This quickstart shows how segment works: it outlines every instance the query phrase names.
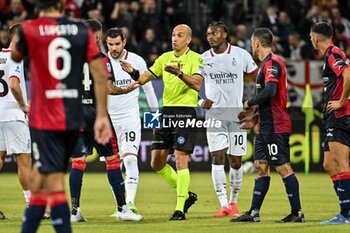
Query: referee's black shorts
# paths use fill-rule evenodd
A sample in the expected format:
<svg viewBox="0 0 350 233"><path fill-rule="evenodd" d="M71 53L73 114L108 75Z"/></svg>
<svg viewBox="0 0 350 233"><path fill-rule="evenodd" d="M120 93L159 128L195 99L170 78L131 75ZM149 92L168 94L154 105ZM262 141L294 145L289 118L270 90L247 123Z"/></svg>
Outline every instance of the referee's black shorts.
<svg viewBox="0 0 350 233"><path fill-rule="evenodd" d="M191 107L164 107L162 111L161 122L160 128L155 130L152 145L152 150L157 149L170 149L171 153L176 150L192 153L195 145L195 140L197 129L188 123L196 121L196 113L195 108Z"/></svg>

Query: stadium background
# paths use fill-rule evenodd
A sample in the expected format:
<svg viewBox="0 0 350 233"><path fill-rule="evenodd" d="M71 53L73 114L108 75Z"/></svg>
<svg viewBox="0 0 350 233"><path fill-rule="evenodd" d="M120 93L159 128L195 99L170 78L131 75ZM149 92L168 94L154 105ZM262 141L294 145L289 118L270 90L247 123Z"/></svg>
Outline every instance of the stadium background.
<svg viewBox="0 0 350 233"><path fill-rule="evenodd" d="M163 52L171 49L170 41L172 28L179 23L186 23L192 27L193 31L192 50L201 53L209 48L205 37L207 24L213 20L223 20L229 28L231 43L250 51L250 36L253 29L257 27L267 27L271 29L275 36L273 47L274 52L285 59L288 72L288 90L289 108L293 122L293 132L291 136L291 161L296 170L305 172L322 171L322 150L321 146L322 138L322 81L320 73L322 68L321 55L313 50L309 40L309 31L311 24L320 21L329 21L335 27L333 43L339 46L350 58L350 1L346 0L210 0L118 0L68 0L66 6L66 14L76 17L97 19L103 22L104 29L117 26L123 28L128 40L126 49L137 53L143 57L149 65ZM0 0L0 48L7 48L9 44L7 37L7 29L12 23L35 17L36 13L34 1L30 0ZM210 159L204 130L197 135L197 145L191 157L190 170L210 170ZM140 171L150 170L150 149L152 134L151 130L143 129L139 155ZM97 156L91 156L87 167L87 171L105 171L104 163L99 162ZM252 130L249 134L248 152L243 161L252 160L254 132ZM160 103L163 89L161 80L154 80L153 85ZM8 156L3 171L16 171L16 166L11 156ZM149 111L144 94L141 92L139 101L142 118L145 111ZM251 96L254 91L254 83L248 77L245 87L245 96ZM204 111L198 108L198 114L200 118L204 118ZM30 72L27 67L26 76L30 85ZM106 52L106 46L101 42L101 50ZM169 156L170 164L174 157ZM200 96L204 96L203 89Z"/></svg>

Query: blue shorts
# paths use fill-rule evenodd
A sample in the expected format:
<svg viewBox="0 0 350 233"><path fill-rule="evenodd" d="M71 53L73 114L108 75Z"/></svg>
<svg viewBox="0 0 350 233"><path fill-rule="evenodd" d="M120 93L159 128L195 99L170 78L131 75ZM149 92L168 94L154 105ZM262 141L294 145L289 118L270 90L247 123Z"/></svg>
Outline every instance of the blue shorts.
<svg viewBox="0 0 350 233"><path fill-rule="evenodd" d="M32 139L32 150L34 162L38 167L40 173L45 174L53 173L58 172L66 172L68 165L70 157L76 144L77 139L79 132L78 130L60 131L53 131L41 130L30 128L30 131Z"/></svg>
<svg viewBox="0 0 350 233"><path fill-rule="evenodd" d="M348 147L350 147L350 132L346 130L338 128L327 128L326 131L324 139L324 142L327 147L329 142L335 141L347 146ZM328 151L329 151L329 147L328 146Z"/></svg>
<svg viewBox="0 0 350 233"><path fill-rule="evenodd" d="M271 165L281 165L290 162L290 154L289 137L289 133L280 133L278 134L257 134L256 136L255 143L254 160L258 160L267 161Z"/></svg>

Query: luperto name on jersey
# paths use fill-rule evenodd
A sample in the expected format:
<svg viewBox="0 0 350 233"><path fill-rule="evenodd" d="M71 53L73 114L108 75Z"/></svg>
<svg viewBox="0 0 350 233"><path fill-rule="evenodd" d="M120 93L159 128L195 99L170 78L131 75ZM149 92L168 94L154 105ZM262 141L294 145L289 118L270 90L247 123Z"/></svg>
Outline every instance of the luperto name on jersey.
<svg viewBox="0 0 350 233"><path fill-rule="evenodd" d="M66 25L39 25L39 32L40 36L53 36L55 35L60 36L64 36L77 35L78 33L78 29L77 25L72 24L68 24Z"/></svg>

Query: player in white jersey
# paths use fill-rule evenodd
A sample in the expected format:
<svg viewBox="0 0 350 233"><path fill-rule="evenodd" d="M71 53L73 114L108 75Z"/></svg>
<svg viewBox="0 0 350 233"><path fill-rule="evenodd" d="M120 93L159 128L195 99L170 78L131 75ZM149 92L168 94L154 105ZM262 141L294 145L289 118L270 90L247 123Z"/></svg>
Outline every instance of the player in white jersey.
<svg viewBox="0 0 350 233"><path fill-rule="evenodd" d="M30 195L29 184L32 165L31 158L31 143L29 129L27 123L26 115L29 111L29 107L27 103L27 98L24 75L23 72L23 62L19 63L14 62L11 58L11 49L3 49L0 53L0 171L3 167L6 154L14 154L16 159L18 168L18 177L23 190L24 195L27 205L28 205ZM9 31L9 35L12 41L13 36L18 28L19 24L15 24L10 27Z"/></svg>
<svg viewBox="0 0 350 233"><path fill-rule="evenodd" d="M125 181L126 195L126 201L129 209L137 212L137 209L135 205L135 198L138 185L139 173L137 161L137 157L141 136L141 125L138 101L139 93L139 89L136 89L127 94L110 96L108 96L108 109L117 137L118 145L120 153L126 173ZM141 74L147 70L147 66L145 61L141 57L134 53L125 50L126 41L121 28L112 28L108 30L107 35L108 57L110 61L110 68L114 75L114 80L110 80L114 85L122 88L135 81L129 75L137 75ZM154 112L158 107L158 102L151 83L142 86L142 87L146 95L148 104ZM123 70L120 63L126 61L129 63L135 68L133 73L129 74Z"/></svg>
<svg viewBox="0 0 350 233"><path fill-rule="evenodd" d="M222 123L220 128L207 128L207 138L209 150L212 158L212 177L215 190L221 205L220 211L214 214L213 217L232 216L238 216L237 200L243 178L242 157L246 152L246 147L247 135L246 130L241 129L238 115L243 109L244 72L250 74L255 72L258 68L251 56L247 51L238 47L230 45L227 28L222 22L213 22L209 24L207 31L207 39L210 45L211 49L203 53L202 57L204 64L204 72L206 100L200 99L198 103L201 107L206 109L206 119L211 119L220 120ZM230 201L227 200L226 185L226 177L224 168L225 162L225 155L227 153L230 167Z"/></svg>

